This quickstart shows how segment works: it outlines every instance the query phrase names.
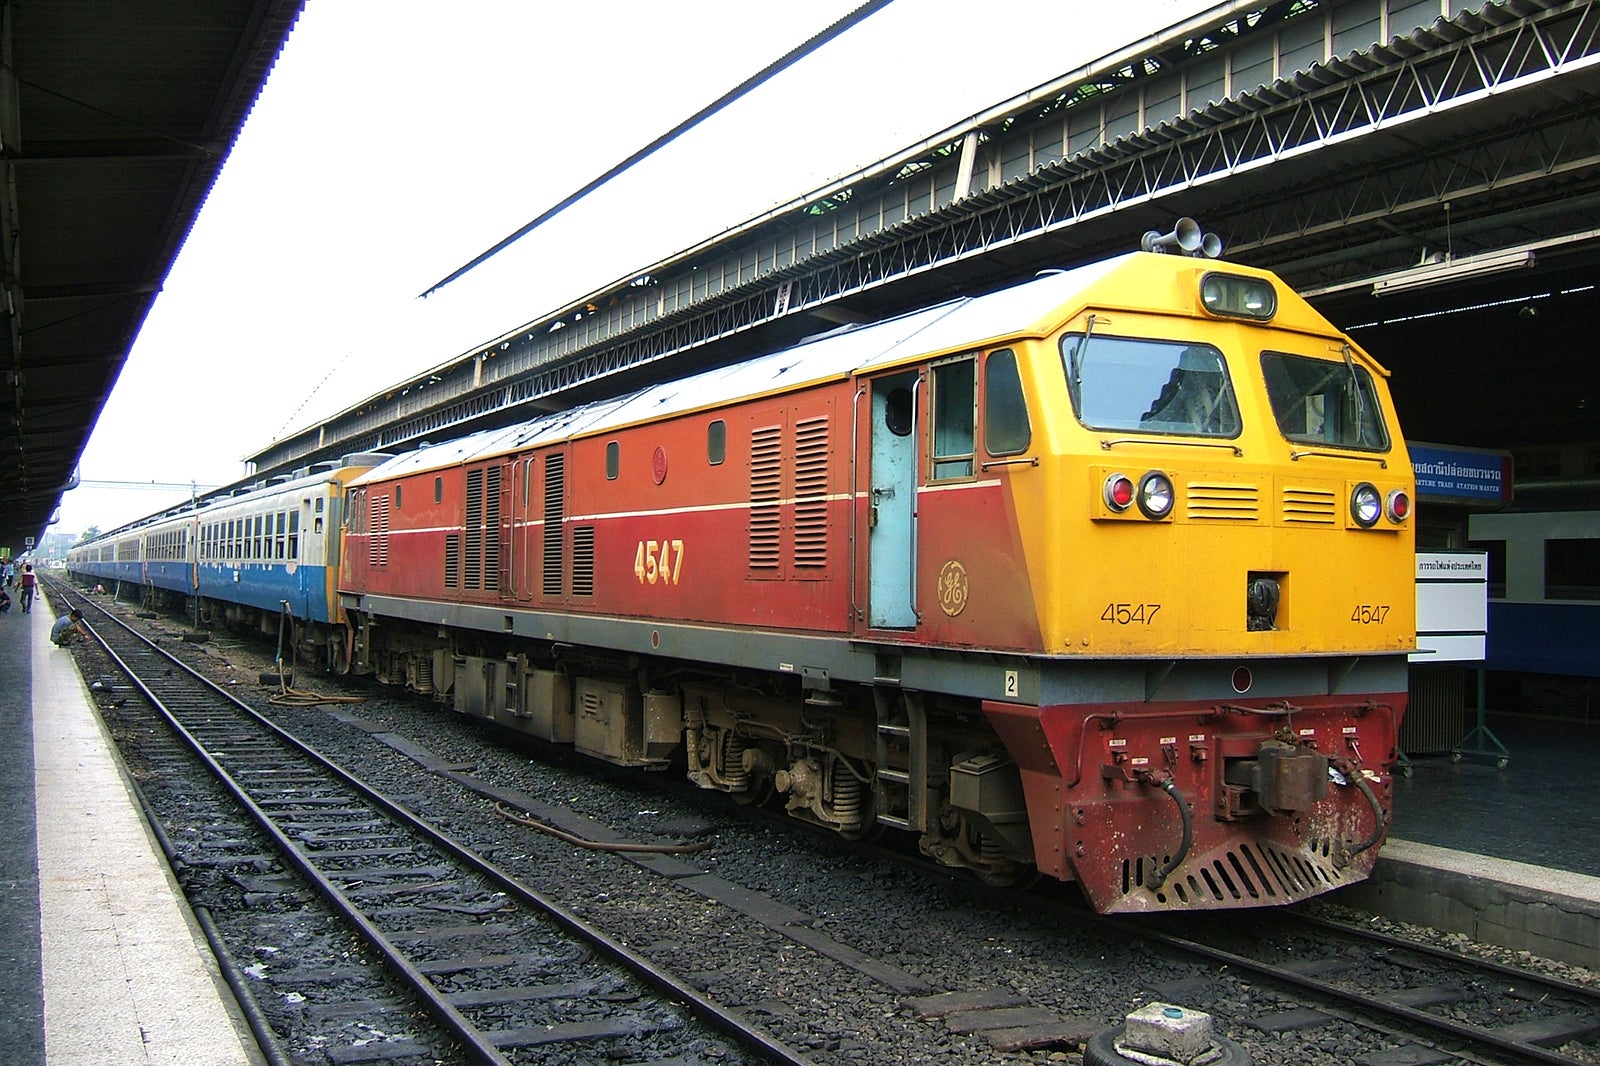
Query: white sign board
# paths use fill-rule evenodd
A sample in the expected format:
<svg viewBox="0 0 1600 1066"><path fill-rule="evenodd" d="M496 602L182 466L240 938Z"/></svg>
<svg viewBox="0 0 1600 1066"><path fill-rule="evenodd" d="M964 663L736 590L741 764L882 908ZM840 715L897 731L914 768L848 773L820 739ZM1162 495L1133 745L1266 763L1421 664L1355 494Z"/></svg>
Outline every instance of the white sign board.
<svg viewBox="0 0 1600 1066"><path fill-rule="evenodd" d="M1488 570L1486 552L1439 551L1417 553L1416 590L1418 651L1410 656L1412 662L1429 663L1451 661L1480 662L1486 658Z"/></svg>

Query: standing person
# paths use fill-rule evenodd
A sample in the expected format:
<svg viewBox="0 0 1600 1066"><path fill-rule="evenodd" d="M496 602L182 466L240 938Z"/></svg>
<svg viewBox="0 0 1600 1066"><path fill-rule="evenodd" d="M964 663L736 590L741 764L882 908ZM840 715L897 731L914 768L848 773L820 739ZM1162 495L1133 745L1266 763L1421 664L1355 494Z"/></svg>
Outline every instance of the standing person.
<svg viewBox="0 0 1600 1066"><path fill-rule="evenodd" d="M24 564L19 580L21 608L22 613L30 613L37 585L37 579L31 564Z"/></svg>

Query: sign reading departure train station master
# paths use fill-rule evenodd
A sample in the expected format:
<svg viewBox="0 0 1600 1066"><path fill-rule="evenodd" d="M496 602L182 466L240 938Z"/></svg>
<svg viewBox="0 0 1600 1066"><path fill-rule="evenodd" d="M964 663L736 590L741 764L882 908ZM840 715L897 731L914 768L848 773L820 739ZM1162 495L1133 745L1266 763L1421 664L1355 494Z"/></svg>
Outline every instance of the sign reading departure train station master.
<svg viewBox="0 0 1600 1066"><path fill-rule="evenodd" d="M1509 453L1407 441L1407 446L1414 468L1417 498L1424 499L1467 501L1495 505L1510 503L1512 493L1511 458Z"/></svg>

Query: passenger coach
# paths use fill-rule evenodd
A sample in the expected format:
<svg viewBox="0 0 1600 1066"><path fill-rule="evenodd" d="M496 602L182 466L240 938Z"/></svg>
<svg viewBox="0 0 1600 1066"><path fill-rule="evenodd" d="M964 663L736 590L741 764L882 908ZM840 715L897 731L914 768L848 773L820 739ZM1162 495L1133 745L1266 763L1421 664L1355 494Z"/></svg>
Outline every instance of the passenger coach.
<svg viewBox="0 0 1600 1066"><path fill-rule="evenodd" d="M151 518L68 551L68 568L77 578L110 584L116 594L154 605L192 610L196 601L205 623L275 635L285 626L296 646L310 653L312 666L341 670L348 666L348 639L334 587L338 571L346 483L388 455L359 453L305 471Z"/></svg>

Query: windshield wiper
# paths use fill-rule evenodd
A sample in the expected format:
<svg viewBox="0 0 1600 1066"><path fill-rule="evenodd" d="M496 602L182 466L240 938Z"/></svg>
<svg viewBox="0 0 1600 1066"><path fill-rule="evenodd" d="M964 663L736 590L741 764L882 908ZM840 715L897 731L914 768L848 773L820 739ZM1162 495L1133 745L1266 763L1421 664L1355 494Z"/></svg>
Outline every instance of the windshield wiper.
<svg viewBox="0 0 1600 1066"><path fill-rule="evenodd" d="M1081 371L1084 356L1094 328L1097 322L1103 319L1091 312L1087 317L1085 332L1081 340L1074 348L1069 360L1069 391L1075 406L1081 411Z"/></svg>
<svg viewBox="0 0 1600 1066"><path fill-rule="evenodd" d="M1365 417L1361 383L1353 360L1351 345L1345 341L1340 348L1349 374L1351 391L1353 395L1355 414L1355 446L1360 447L1364 442Z"/></svg>

